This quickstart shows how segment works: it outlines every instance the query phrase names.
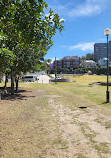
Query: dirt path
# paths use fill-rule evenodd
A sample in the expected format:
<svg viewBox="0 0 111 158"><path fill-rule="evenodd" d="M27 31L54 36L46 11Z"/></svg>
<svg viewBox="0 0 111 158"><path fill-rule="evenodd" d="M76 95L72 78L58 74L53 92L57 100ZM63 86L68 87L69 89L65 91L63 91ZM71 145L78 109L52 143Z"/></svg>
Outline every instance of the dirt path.
<svg viewBox="0 0 111 158"><path fill-rule="evenodd" d="M75 111L71 111L70 109L66 108L57 101L56 100L55 102L53 97L49 99L49 101L50 105L54 108L53 116L58 124L58 128L61 135L61 139L66 143L66 147L65 152L61 151L55 153L57 153L56 157L65 158L63 157L74 158L82 158L86 157L91 158L110 158L111 156L111 128L110 126L111 118L107 117L102 114L101 113L101 109L97 109L89 108L85 110L76 109ZM109 122L109 127L108 125Z"/></svg>
<svg viewBox="0 0 111 158"><path fill-rule="evenodd" d="M62 96L53 95L47 95L46 91L26 89L27 91L21 92L12 98L6 98L0 102L0 158L61 158L111 158L111 119L108 115L104 115L103 109L96 106L89 107L85 109L76 108L72 111L70 108L66 107L57 100Z"/></svg>

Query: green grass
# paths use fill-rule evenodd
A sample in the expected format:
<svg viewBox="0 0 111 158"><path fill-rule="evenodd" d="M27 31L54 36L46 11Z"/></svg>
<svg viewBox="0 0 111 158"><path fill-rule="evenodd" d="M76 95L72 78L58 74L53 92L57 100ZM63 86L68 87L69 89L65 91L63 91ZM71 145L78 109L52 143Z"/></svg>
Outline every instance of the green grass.
<svg viewBox="0 0 111 158"><path fill-rule="evenodd" d="M106 121L108 122L105 122L105 127L106 129L111 128L111 122L110 121Z"/></svg>
<svg viewBox="0 0 111 158"><path fill-rule="evenodd" d="M109 148L108 143L104 142L102 142L97 145L95 145L95 149L99 151L100 152L105 153L109 153Z"/></svg>
<svg viewBox="0 0 111 158"><path fill-rule="evenodd" d="M109 103L105 104L106 100L106 86L102 86L98 85L89 86L90 83L95 82L101 82L99 81L105 82L106 80L106 76L92 76L84 75L82 76L77 76L75 77L71 76L67 76L70 78L74 81L76 81L77 82L67 83L59 83L55 84L55 83L48 84L44 84L32 83L28 84L20 83L20 86L25 87L30 87L28 88L47 90L45 91L49 94L58 95L63 97L68 98L70 97L73 101L73 98L78 96L82 98L87 99L95 103L105 106L111 105L111 103ZM111 87L108 88L111 90Z"/></svg>
<svg viewBox="0 0 111 158"><path fill-rule="evenodd" d="M58 137L52 141L52 145L60 145L60 148L63 149L67 149L68 147L68 142L62 139L60 138L62 137Z"/></svg>
<svg viewBox="0 0 111 158"><path fill-rule="evenodd" d="M45 84L31 83L29 84L19 83L19 87L25 87L32 88L38 90L45 90L47 94L62 96L64 98L60 100L62 101L63 103L65 99L67 103L67 100L72 100L76 101L79 96L82 99L87 99L93 103L97 103L98 104L106 107L106 105L110 107L111 103L105 103L106 101L106 86L95 85L91 86L89 84L93 82L101 82L99 81L105 82L106 80L106 76L102 76L96 75L95 76L91 75L83 75L74 77L69 75L64 77L68 78L67 77L71 79L76 82L68 83L60 83L54 84L56 83ZM0 86L2 86L5 84L1 83L0 82ZM111 81L111 77L109 77L109 81ZM111 91L111 87L109 87L110 92ZM7 85L10 86L10 83Z"/></svg>

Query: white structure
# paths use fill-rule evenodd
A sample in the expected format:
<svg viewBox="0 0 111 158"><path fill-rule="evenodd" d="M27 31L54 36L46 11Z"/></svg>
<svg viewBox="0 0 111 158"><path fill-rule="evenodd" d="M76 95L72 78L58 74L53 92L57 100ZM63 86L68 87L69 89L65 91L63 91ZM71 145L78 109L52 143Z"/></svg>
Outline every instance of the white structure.
<svg viewBox="0 0 111 158"><path fill-rule="evenodd" d="M99 59L98 64L100 66L107 66L107 58L102 58L104 59Z"/></svg>
<svg viewBox="0 0 111 158"><path fill-rule="evenodd" d="M79 65L86 68L89 67L95 67L96 66L96 62L92 60L86 60L84 61Z"/></svg>

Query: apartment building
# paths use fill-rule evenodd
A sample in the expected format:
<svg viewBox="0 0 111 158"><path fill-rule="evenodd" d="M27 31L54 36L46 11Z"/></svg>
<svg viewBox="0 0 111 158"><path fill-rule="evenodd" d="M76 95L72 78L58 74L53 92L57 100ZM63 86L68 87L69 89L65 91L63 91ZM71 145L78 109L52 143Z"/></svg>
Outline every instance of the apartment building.
<svg viewBox="0 0 111 158"><path fill-rule="evenodd" d="M54 69L56 66L57 69L66 68L78 68L79 66L79 60L78 56L65 56L67 57L63 57L62 59L54 61L53 66L54 64Z"/></svg>
<svg viewBox="0 0 111 158"><path fill-rule="evenodd" d="M94 57L96 62L100 61L98 60L100 59L107 58L107 43L95 43L94 46ZM111 60L111 41L109 41L108 48L109 49L108 54L108 58L110 62Z"/></svg>

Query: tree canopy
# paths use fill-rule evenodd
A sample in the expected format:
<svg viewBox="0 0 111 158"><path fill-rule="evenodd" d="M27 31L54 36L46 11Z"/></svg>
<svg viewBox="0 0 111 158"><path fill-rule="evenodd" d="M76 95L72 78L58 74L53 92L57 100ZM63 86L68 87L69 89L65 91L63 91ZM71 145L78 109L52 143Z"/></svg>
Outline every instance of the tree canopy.
<svg viewBox="0 0 111 158"><path fill-rule="evenodd" d="M36 64L41 60L43 60L44 56L48 50L53 44L52 38L56 33L57 30L62 31L64 27L63 26L58 14L56 14L50 9L49 11L48 6L44 0L1 0L0 3L0 38L0 46L2 54L4 54L4 61L5 59L5 54L10 54L9 56L15 55L11 62L12 64L8 65L13 73L13 74L21 71L25 72L30 70L33 69ZM5 50L7 51L3 51L3 49ZM6 60L7 62L7 58L6 56Z"/></svg>
<svg viewBox="0 0 111 158"><path fill-rule="evenodd" d="M85 60L94 60L94 53L87 53L86 55L81 57L80 60L81 62Z"/></svg>

